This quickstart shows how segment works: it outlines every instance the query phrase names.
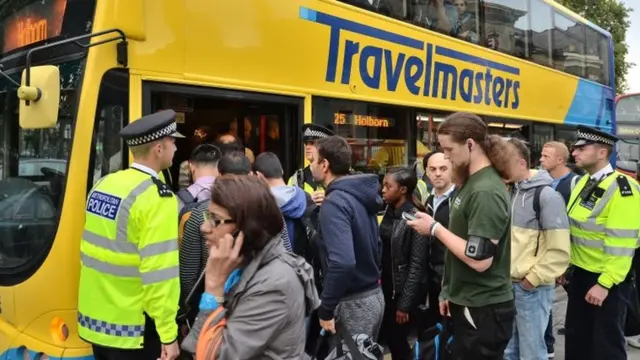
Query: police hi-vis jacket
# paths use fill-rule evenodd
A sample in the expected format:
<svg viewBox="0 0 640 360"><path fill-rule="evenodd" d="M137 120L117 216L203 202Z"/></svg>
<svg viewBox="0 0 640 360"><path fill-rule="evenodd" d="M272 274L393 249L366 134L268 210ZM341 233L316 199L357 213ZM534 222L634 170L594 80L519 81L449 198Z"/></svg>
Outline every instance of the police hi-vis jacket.
<svg viewBox="0 0 640 360"><path fill-rule="evenodd" d="M167 345L177 339L176 319L180 292L178 262L178 203L173 194L165 184L158 179L138 169L131 168L104 177L91 191L87 201L85 228L81 243L81 266L78 307L79 336L89 343L123 349L142 349L145 323L144 312L154 320L161 341Z"/></svg>
<svg viewBox="0 0 640 360"><path fill-rule="evenodd" d="M640 193L637 183L632 178L613 170L609 165L604 173L610 173L600 181L587 198L583 191L591 177L587 175L583 176L575 186L567 206L570 224L571 238L571 264L591 272L601 274L598 279L598 283L605 288L609 288L624 281L630 269L635 251L638 246L638 239L640 228ZM596 174L597 179L604 175Z"/></svg>

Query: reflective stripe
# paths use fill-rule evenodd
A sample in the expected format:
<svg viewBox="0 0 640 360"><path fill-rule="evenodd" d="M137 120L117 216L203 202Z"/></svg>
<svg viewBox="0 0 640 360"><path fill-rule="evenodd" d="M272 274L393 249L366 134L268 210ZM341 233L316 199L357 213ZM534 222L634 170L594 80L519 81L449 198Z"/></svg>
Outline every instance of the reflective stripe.
<svg viewBox="0 0 640 360"><path fill-rule="evenodd" d="M118 212L116 221L117 223L117 231L116 240L119 241L124 242L128 241L128 233L127 235L130 210L138 196L139 196L143 193L149 188L154 185L153 181L151 179L147 179L141 183L131 191L123 201L119 211Z"/></svg>
<svg viewBox="0 0 640 360"><path fill-rule="evenodd" d="M624 229L614 229L606 228L605 227L604 232L607 237L618 238L638 238L638 230Z"/></svg>
<svg viewBox="0 0 640 360"><path fill-rule="evenodd" d="M170 280L179 277L179 266L175 266L173 267L160 270L151 271L141 274L142 278L142 285L148 285L159 282Z"/></svg>
<svg viewBox="0 0 640 360"><path fill-rule="evenodd" d="M571 240L574 245L578 245L590 248L601 250L606 254L616 256L626 256L633 257L635 253L636 248L621 247L617 246L605 245L604 240L596 239L587 239L575 236L571 236Z"/></svg>
<svg viewBox="0 0 640 360"><path fill-rule="evenodd" d="M575 220L572 218L570 218L570 225L584 231L588 232L592 232L603 233L605 230L605 226L602 224L598 224L594 222L582 222Z"/></svg>
<svg viewBox="0 0 640 360"><path fill-rule="evenodd" d="M129 325L115 324L100 320L94 319L79 312L78 313L78 321L81 326L95 332L113 336L124 337L140 337L144 336L144 325Z"/></svg>
<svg viewBox="0 0 640 360"><path fill-rule="evenodd" d="M97 234L85 229L83 233L83 240L95 246L109 250L117 253L128 254L138 254L138 249L134 244L127 241L123 242L118 240L112 240L103 236Z"/></svg>
<svg viewBox="0 0 640 360"><path fill-rule="evenodd" d="M81 260L83 265L87 267L95 270L99 272L116 276L125 277L140 277L140 273L138 267L134 266L123 266L110 264L94 258L86 254L81 253Z"/></svg>
<svg viewBox="0 0 640 360"><path fill-rule="evenodd" d="M571 241L576 245L578 245L601 250L604 248L604 240L600 239L587 239L571 235Z"/></svg>
<svg viewBox="0 0 640 360"><path fill-rule="evenodd" d="M621 256L632 257L635 255L635 248L614 247L610 246L605 246L604 249L604 253L610 255L623 257Z"/></svg>
<svg viewBox="0 0 640 360"><path fill-rule="evenodd" d="M178 250L179 248L177 239L168 240L156 243L150 244L141 249L140 250L140 257L143 259L149 257L163 254Z"/></svg>

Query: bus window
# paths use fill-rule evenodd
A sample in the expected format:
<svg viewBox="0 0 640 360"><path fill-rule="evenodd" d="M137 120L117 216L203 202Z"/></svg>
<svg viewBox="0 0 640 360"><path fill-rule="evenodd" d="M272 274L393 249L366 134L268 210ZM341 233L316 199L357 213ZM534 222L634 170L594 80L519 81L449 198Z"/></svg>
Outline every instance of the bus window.
<svg viewBox="0 0 640 360"><path fill-rule="evenodd" d="M527 44L526 37L529 26L528 19L527 0L489 0L484 2L485 38L482 43L492 49L497 50L524 59L527 55Z"/></svg>
<svg viewBox="0 0 640 360"><path fill-rule="evenodd" d="M586 71L585 78L601 83L605 85L609 85L608 51L609 47L609 42L607 38L592 28L586 27Z"/></svg>
<svg viewBox="0 0 640 360"><path fill-rule="evenodd" d="M549 142L554 140L554 126L549 124L539 123L532 123L532 138L529 144L530 145L531 161L531 167L538 167L540 164L540 158L542 154L542 150L545 143Z"/></svg>
<svg viewBox="0 0 640 360"><path fill-rule="evenodd" d="M383 176L389 167L409 165L408 143L409 135L410 109L402 107L345 100L314 97L313 102L313 122L334 130L336 134L346 138L351 146L352 154L352 166L354 170L367 173L375 173Z"/></svg>
<svg viewBox="0 0 640 360"><path fill-rule="evenodd" d="M113 69L106 72L103 77L100 89L93 135L94 142L92 148L94 152L93 157L93 166L89 173L94 175L88 187L91 187L103 176L123 169L128 159L128 154L122 152L123 144L120 134L122 127L128 123L128 103L129 97L128 92L129 80L127 71L123 69Z"/></svg>
<svg viewBox="0 0 640 360"><path fill-rule="evenodd" d="M559 70L581 77L585 77L586 64L585 63L585 26L579 23L565 15L555 11L554 16L553 47L553 53L554 67Z"/></svg>
<svg viewBox="0 0 640 360"><path fill-rule="evenodd" d="M538 64L546 66L552 66L553 64L551 53L551 29L553 28L552 17L552 9L550 5L541 0L529 0L529 11L530 27L528 39L529 45L529 56L531 60Z"/></svg>
<svg viewBox="0 0 640 360"><path fill-rule="evenodd" d="M0 285L16 284L22 281L33 273L41 263L48 252L55 237L66 181L67 165L71 149L73 120L76 106L76 89L80 80L81 60L73 60L59 65L62 89L60 96L59 120L56 128L32 130L21 129L18 125L18 100L15 95L15 87L5 79L0 78L0 146ZM14 79L19 79L18 73L12 73Z"/></svg>
<svg viewBox="0 0 640 360"><path fill-rule="evenodd" d="M480 26L478 13L478 3L467 0L453 0L453 5L455 6L457 13L457 23L455 31L456 36L461 39L476 44L480 44Z"/></svg>
<svg viewBox="0 0 640 360"><path fill-rule="evenodd" d="M616 104L616 116L617 124L616 135L621 139L617 144L617 150L616 167L629 173L636 173L636 165L640 158L640 94L634 95L623 95L618 98Z"/></svg>
<svg viewBox="0 0 640 360"><path fill-rule="evenodd" d="M454 36L458 36L458 22L459 16L458 11L452 0L445 0L441 1L435 0L412 0L412 4L409 16L412 22L427 29Z"/></svg>

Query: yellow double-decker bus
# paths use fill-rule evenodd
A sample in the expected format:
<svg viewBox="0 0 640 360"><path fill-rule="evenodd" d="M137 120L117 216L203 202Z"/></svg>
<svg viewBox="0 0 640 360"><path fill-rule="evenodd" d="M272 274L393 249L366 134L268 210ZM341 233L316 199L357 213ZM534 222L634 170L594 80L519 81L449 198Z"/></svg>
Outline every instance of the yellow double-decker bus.
<svg viewBox="0 0 640 360"><path fill-rule="evenodd" d="M0 359L91 359L90 347L78 337L76 319L79 254L87 192L100 177L128 166L128 151L117 133L130 121L161 109L172 108L179 114L179 131L190 136L180 143L171 179L178 180L178 164L187 158L195 139L206 136L234 135L255 155L270 150L281 158L287 177L304 163L300 127L306 121L328 126L352 144L354 169L382 174L388 166L409 165L434 146L437 123L451 111L470 111L482 116L494 132L520 136L530 142L535 161L544 142L554 139L573 141L575 124L586 124L615 131L612 45L610 34L549 0L349 0L255 0L233 1L179 0L0 0L0 329Z"/></svg>

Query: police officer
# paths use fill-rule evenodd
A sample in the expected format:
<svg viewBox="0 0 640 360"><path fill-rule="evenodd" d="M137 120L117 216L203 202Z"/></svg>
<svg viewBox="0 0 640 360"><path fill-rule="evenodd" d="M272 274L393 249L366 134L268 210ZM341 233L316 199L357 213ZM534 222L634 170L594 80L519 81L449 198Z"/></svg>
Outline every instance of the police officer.
<svg viewBox="0 0 640 360"><path fill-rule="evenodd" d="M310 195L313 200L316 204L320 204L324 198L324 189L322 185L314 180L309 166L308 165L302 169L299 169L289 178L288 183L289 186L297 185ZM310 157L312 152L313 146L316 140L326 137L333 136L334 132L327 128L316 124L304 124L302 128L303 136L303 141L305 145L305 156L308 161L311 161Z"/></svg>
<svg viewBox="0 0 640 360"><path fill-rule="evenodd" d="M640 227L640 191L632 178L614 170L608 160L618 139L610 134L584 126L579 126L577 130L577 140L573 145L573 154L577 166L585 170L588 175L581 178L572 191L567 208L570 221L572 274L568 287L568 300L566 320L566 360L607 359L611 360L626 359L625 340L623 334L627 302L631 287L630 269L637 244Z"/></svg>
<svg viewBox="0 0 640 360"><path fill-rule="evenodd" d="M165 110L139 119L122 129L121 135L129 147L134 159L129 169L110 174L98 181L88 196L85 225L81 243L81 264L78 309L78 329L80 337L92 344L95 360L164 359L174 360L179 354L176 320L180 289L178 267L178 203L168 186L159 179L158 173L170 167L176 149L174 138L184 137L176 131L175 111ZM159 337L161 345L150 340ZM145 321L145 314L154 321Z"/></svg>

